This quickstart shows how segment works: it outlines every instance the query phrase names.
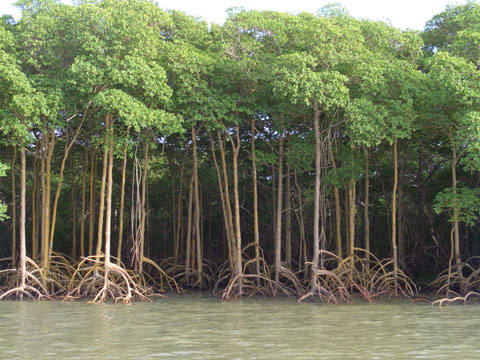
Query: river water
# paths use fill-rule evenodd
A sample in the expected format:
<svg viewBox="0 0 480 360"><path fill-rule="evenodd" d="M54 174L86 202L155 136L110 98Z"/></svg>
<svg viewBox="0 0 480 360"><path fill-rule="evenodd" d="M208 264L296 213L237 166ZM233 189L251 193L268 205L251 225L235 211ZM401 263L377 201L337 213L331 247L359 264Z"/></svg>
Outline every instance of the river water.
<svg viewBox="0 0 480 360"><path fill-rule="evenodd" d="M479 305L434 307L430 305L401 301L353 304L336 306L310 302L298 303L290 299L247 299L226 303L199 293L158 300L151 303L135 303L129 305L47 302L25 302L6 301L0 302L0 359L150 359L386 359L480 359L480 341L479 332L480 309Z"/></svg>

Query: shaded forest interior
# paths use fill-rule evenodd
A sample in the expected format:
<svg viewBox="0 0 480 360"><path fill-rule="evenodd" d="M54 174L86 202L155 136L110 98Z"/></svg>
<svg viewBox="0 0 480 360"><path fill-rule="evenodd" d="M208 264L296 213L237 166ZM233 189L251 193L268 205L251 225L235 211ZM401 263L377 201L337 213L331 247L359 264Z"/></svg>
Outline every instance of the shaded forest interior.
<svg viewBox="0 0 480 360"><path fill-rule="evenodd" d="M0 297L18 297L129 301L191 289L208 289L226 299L255 294L318 298L327 302L348 302L356 294L369 301L378 296L410 296L425 288L444 298L465 298L480 290L479 188L480 150L480 6L475 2L450 6L430 20L422 32L397 29L383 22L354 19L341 6L326 6L313 15L231 9L224 25L209 24L178 11L164 11L148 0L80 1L75 7L52 0L19 1L23 17L17 22L5 15L0 24L0 176L0 218Z"/></svg>

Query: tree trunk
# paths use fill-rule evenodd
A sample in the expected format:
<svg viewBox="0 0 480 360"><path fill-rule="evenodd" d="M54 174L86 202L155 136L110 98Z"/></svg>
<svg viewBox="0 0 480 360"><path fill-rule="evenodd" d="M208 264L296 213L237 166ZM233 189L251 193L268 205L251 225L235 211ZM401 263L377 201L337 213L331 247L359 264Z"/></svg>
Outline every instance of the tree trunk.
<svg viewBox="0 0 480 360"><path fill-rule="evenodd" d="M396 197L398 182L398 167L397 144L397 139L395 139L393 144L394 162L394 181L392 193L392 240L391 238L392 244L392 253L394 269L393 270L394 281L395 291L397 287L398 262L397 250L396 235L396 204L397 200Z"/></svg>
<svg viewBox="0 0 480 360"><path fill-rule="evenodd" d="M317 278L319 259L319 228L320 206L320 190L321 180L320 175L321 167L320 169L321 161L321 144L319 124L320 116L320 111L315 103L314 112L314 122L315 144L315 185L313 227L313 251L312 268L311 291L313 295L317 292Z"/></svg>
<svg viewBox="0 0 480 360"><path fill-rule="evenodd" d="M143 271L143 266L145 242L145 226L147 213L146 204L146 195L148 175L149 148L149 143L147 138L145 144L144 155L144 159L142 179L141 207L141 212L140 235L140 245L139 268L140 275Z"/></svg>
<svg viewBox="0 0 480 360"><path fill-rule="evenodd" d="M31 198L32 223L32 233L31 237L32 255L32 259L35 259L37 255L37 235L36 231L37 227L37 220L36 215L37 205L36 203L38 183L37 178L38 173L37 164L37 158L36 155L33 164L33 186Z"/></svg>
<svg viewBox="0 0 480 360"><path fill-rule="evenodd" d="M59 198L62 185L63 177L66 161L68 157L69 153L79 134L83 124L83 119L77 128L71 140L69 142L68 135L67 131L66 144L62 161L60 167L59 178L55 195L53 208L52 210L52 214L51 227L49 236L50 250L50 255L53 248L53 242L56 222L56 218Z"/></svg>
<svg viewBox="0 0 480 360"><path fill-rule="evenodd" d="M336 241L336 245L338 260L339 265L343 256L342 246L341 223L341 214L340 199L339 190L337 186L333 186L335 206L335 221ZM336 165L335 158L333 153L332 148L331 134L329 129L328 145L330 154L330 158L333 169L336 169Z"/></svg>
<svg viewBox="0 0 480 360"><path fill-rule="evenodd" d="M71 181L71 193L72 215L72 244L71 255L74 260L75 260L77 256L77 252L76 247L77 249L76 228L77 223L76 194L75 179L71 162L70 161Z"/></svg>
<svg viewBox="0 0 480 360"><path fill-rule="evenodd" d="M366 252L365 256L366 264L367 268L369 268L370 260L370 231L369 208L369 154L367 149L365 152L366 157L365 172L365 185L364 216L364 225L365 247Z"/></svg>
<svg viewBox="0 0 480 360"><path fill-rule="evenodd" d="M455 258L458 273L461 278L463 277L461 256L460 249L460 243L459 222L458 220L459 216L459 212L456 200L454 202L454 215L453 230L454 236ZM454 195L457 193L457 178L456 174L457 154L456 150L455 145L452 140L452 152L451 169L452 187Z"/></svg>
<svg viewBox="0 0 480 360"><path fill-rule="evenodd" d="M88 163L88 150L85 146L85 151L83 168L82 175L82 189L81 198L82 196L81 204L81 208L80 229L80 256L83 257L85 256L85 219L86 197L86 178Z"/></svg>
<svg viewBox="0 0 480 360"><path fill-rule="evenodd" d="M349 256L354 256L355 240L355 182L352 178L349 182L348 193L349 199L348 203L349 203L349 244ZM354 146L352 144L352 150L355 150Z"/></svg>
<svg viewBox="0 0 480 360"><path fill-rule="evenodd" d="M225 207L227 218L226 225L227 223L227 242L230 238L229 249L232 252L228 255L232 260L232 272L235 272L237 259L235 253L235 237L233 221L233 215L231 207L228 177L227 169L226 164L226 159L224 143L222 139L219 131L217 131L217 137L219 142L222 165L223 178L225 201Z"/></svg>
<svg viewBox="0 0 480 360"><path fill-rule="evenodd" d="M47 269L49 265L49 259L53 249L53 244L50 240L50 226L51 218L50 220L51 206L51 165L54 148L56 139L54 131L50 131L49 134L50 140L47 141L46 173L46 186L45 217L45 241L44 239L46 245L43 262L43 268Z"/></svg>
<svg viewBox="0 0 480 360"><path fill-rule="evenodd" d="M286 176L286 202L285 207L286 205L285 214L285 234L286 236L285 247L286 265L288 269L292 270L292 252L291 229L291 174L290 176L291 169L290 165L287 161ZM288 145L290 148L290 135L288 132Z"/></svg>
<svg viewBox="0 0 480 360"><path fill-rule="evenodd" d="M241 235L240 212L240 204L238 184L238 155L241 145L240 140L239 127L237 124L236 129L236 139L237 143L236 146L232 138L230 138L232 144L233 154L233 168L234 190L234 198L235 220L235 228L236 270L236 275L238 278L238 293L241 297L243 293L242 264L242 248Z"/></svg>
<svg viewBox="0 0 480 360"><path fill-rule="evenodd" d="M12 202L12 238L11 247L12 267L16 267L16 193L15 170L15 166L17 150L15 145L11 165L11 180ZM23 147L21 151L24 151Z"/></svg>
<svg viewBox="0 0 480 360"><path fill-rule="evenodd" d="M88 251L87 256L93 255L93 243L94 233L95 211L95 193L96 185L95 187L96 179L96 155L94 150L91 157L90 177L90 181L89 188L90 188L89 195L89 234Z"/></svg>
<svg viewBox="0 0 480 360"><path fill-rule="evenodd" d="M210 134L210 140L211 150L213 161L217 174L218 185L220 194L220 198L222 206L222 211L224 223L224 234L226 238L227 245L228 251L228 258L231 270L235 269L234 268L234 260L232 256L232 231L230 225L229 218L231 222L231 216L227 209L227 202L226 197L229 194L225 194L222 182L222 179L219 168L215 153L213 140ZM225 190L227 190L229 186L225 186ZM221 149L223 152L223 145L221 145ZM220 138L219 136L219 141L221 141ZM222 246L224 243L222 241ZM223 160L223 154L222 157Z"/></svg>
<svg viewBox="0 0 480 360"><path fill-rule="evenodd" d="M252 117L251 124L251 149L252 163L253 201L254 240L255 252L256 275L260 275L260 255L259 232L258 204L257 175L257 171L255 151L255 121ZM260 285L260 279L258 279L257 284Z"/></svg>
<svg viewBox="0 0 480 360"><path fill-rule="evenodd" d="M280 134L279 142L278 163L278 174L277 195L276 218L275 226L276 224L275 239L274 247L275 253L275 281L279 283L280 274L282 269L281 260L281 252L282 246L281 242L282 234L282 223L283 181L283 155L284 149L283 143L284 139L283 134L283 127Z"/></svg>
<svg viewBox="0 0 480 360"><path fill-rule="evenodd" d="M193 199L193 192L194 176L192 173L191 179L189 185L189 196L188 200L187 221L186 254L185 264L186 268L186 273L187 283L189 276L190 272L191 260L191 252L192 248L191 244L192 234L192 221Z"/></svg>
<svg viewBox="0 0 480 360"><path fill-rule="evenodd" d="M20 210L20 230L19 232L20 238L20 288L25 289L26 271L26 162L25 147L22 145L20 149L21 151L21 175ZM21 300L23 296L22 292L19 292L19 297Z"/></svg>
<svg viewBox="0 0 480 360"><path fill-rule="evenodd" d="M110 138L109 134L110 132L110 127L111 115L107 114L105 121L105 144L103 153L102 176L101 181L100 196L99 194L100 199L98 219L97 238L96 256L100 259L101 253L103 233L103 227L105 204L105 190L107 178L107 172L109 156Z"/></svg>
<svg viewBox="0 0 480 360"><path fill-rule="evenodd" d="M118 244L117 245L117 265L121 265L121 259L123 239L124 210L125 194L126 173L127 159L127 152L128 144L126 143L124 144L122 165L121 176L120 199L119 220ZM127 135L128 137L128 130Z"/></svg>
<svg viewBox="0 0 480 360"><path fill-rule="evenodd" d="M181 240L183 233L183 208L182 204L183 200L183 179L185 158L182 159L180 166L180 174L179 191L177 207L177 225L175 238L174 251L174 263L176 264L178 260L178 257L181 252Z"/></svg>
<svg viewBox="0 0 480 360"><path fill-rule="evenodd" d="M298 220L300 233L299 246L299 271L302 271L304 263L307 258L307 249L305 235L305 223L303 213L303 209L302 196L301 189L298 183L297 172L296 166L294 169L294 181L298 196L298 208L299 206L298 215Z"/></svg>
<svg viewBox="0 0 480 360"><path fill-rule="evenodd" d="M105 245L104 249L105 277L105 284L109 283L108 282L108 269L110 265L110 256L111 236L112 200L113 178L113 166L114 144L114 139L113 122L110 116L107 115L106 123L106 127L108 130L109 136L107 137L108 145L108 151L107 149L104 151L108 152L108 166L107 191L105 204L106 208L105 219ZM101 199L104 197L101 193ZM99 255L99 252L96 253Z"/></svg>
<svg viewBox="0 0 480 360"><path fill-rule="evenodd" d="M195 234L197 253L197 264L198 278L200 286L202 285L202 274L203 270L202 251L202 242L200 224L201 219L200 208L199 186L198 175L197 153L196 132L195 127L192 127L191 133L192 133L193 164L194 190L194 214L195 230Z"/></svg>

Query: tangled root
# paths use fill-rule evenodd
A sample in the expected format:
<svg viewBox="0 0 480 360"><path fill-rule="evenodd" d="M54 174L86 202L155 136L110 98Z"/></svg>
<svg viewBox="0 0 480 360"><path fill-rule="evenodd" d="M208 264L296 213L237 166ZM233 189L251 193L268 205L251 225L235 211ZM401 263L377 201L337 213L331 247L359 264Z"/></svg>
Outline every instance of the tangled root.
<svg viewBox="0 0 480 360"><path fill-rule="evenodd" d="M304 300L313 296L318 296L319 300L337 304L340 302L346 303L352 301L354 294L358 294L366 301L371 302L374 297L385 295L401 295L407 297L414 295L417 291L416 287L413 282L402 270L398 269L396 278L392 268L393 260L387 259L381 261L368 251L360 248L355 248L356 253L370 254L370 261L356 254L352 255L343 259L332 253L324 250L319 251L325 266L313 270L311 275L315 277L315 282L314 291L310 291L304 294L298 301ZM330 269L326 268L327 265L336 264L336 268ZM309 266L313 263L307 263Z"/></svg>
<svg viewBox="0 0 480 360"><path fill-rule="evenodd" d="M472 292L480 292L480 257L476 256L468 259L464 262L450 266L437 276L437 278L428 286L436 291L437 296L441 295L447 298L453 297L456 298L460 298Z"/></svg>
<svg viewBox="0 0 480 360"><path fill-rule="evenodd" d="M45 284L45 279L39 276L38 276L41 272L37 264L31 259L27 257L26 260L26 269L24 283L22 280L21 271L18 269L10 269L0 272L1 275L5 277L5 287L7 290L0 295L0 300L8 298L13 296L21 300L25 296L33 300L40 299L38 300L51 299L48 291L44 284Z"/></svg>
<svg viewBox="0 0 480 360"><path fill-rule="evenodd" d="M92 303L104 302L111 298L116 303L120 301L124 303L130 303L134 298L145 301L149 301L152 294L151 288L146 288L137 283L127 270L109 261L104 261L104 255L99 256L90 256L85 258L80 262L71 279L68 293L64 300L73 300L79 298L88 297L93 298Z"/></svg>

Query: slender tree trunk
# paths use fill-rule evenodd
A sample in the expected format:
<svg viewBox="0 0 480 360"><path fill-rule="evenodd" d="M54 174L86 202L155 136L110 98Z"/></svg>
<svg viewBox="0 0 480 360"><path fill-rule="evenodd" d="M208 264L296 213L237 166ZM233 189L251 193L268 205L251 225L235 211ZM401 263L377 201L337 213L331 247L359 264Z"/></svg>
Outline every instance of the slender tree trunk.
<svg viewBox="0 0 480 360"><path fill-rule="evenodd" d="M11 164L11 181L12 203L12 238L11 247L12 267L16 267L16 192L15 171L15 167L17 152L16 146L14 146L14 150L12 159ZM23 147L21 151L24 151Z"/></svg>
<svg viewBox="0 0 480 360"><path fill-rule="evenodd" d="M124 209L125 197L126 170L127 162L127 152L128 144L126 143L124 144L122 165L121 176L120 201L119 218L119 230L118 234L117 257L117 265L121 265L121 259L123 240ZM128 137L128 131L127 134Z"/></svg>
<svg viewBox="0 0 480 360"><path fill-rule="evenodd" d="M290 176L291 169L290 165L287 161L287 166L286 170L287 174L286 179L286 201L285 222L286 240L285 245L286 265L288 269L292 270L292 257L291 224L291 174ZM288 134L288 144L290 148L290 134Z"/></svg>
<svg viewBox="0 0 480 360"><path fill-rule="evenodd" d="M37 187L35 199L35 220L36 218L35 225L35 237L31 240L35 242L36 251L34 259L37 259L41 253L41 249L39 241L39 237L41 233L42 206L41 195L41 180L40 178L41 174L38 168L38 162L37 164L37 170L36 179ZM37 161L41 159L37 156Z"/></svg>
<svg viewBox="0 0 480 360"><path fill-rule="evenodd" d="M403 173L402 168L400 168L399 180L398 189L398 259L401 266L405 265L404 264L405 248L404 227L404 206L403 197L404 191L403 193L404 188Z"/></svg>
<svg viewBox="0 0 480 360"><path fill-rule="evenodd" d="M149 148L149 144L148 139L146 139L144 153L144 158L142 182L141 205L140 243L139 269L140 275L143 270L143 266L145 242L145 226L147 213L146 204L146 195L148 175Z"/></svg>
<svg viewBox="0 0 480 360"><path fill-rule="evenodd" d="M31 243L32 249L32 258L35 259L37 255L37 236L36 231L37 225L36 227L37 222L36 215L37 206L36 202L37 194L37 187L38 189L37 178L38 173L37 164L37 158L35 157L33 164L33 186L31 198L32 223L32 232L31 239L32 245Z"/></svg>
<svg viewBox="0 0 480 360"><path fill-rule="evenodd" d="M106 208L105 219L105 248L104 252L105 258L104 262L106 271L105 272L105 283L109 282L108 281L108 267L110 266L111 244L111 235L112 201L113 177L113 163L114 147L114 143L113 136L114 138L113 122L111 117L107 115L107 127L109 135L107 138L108 144L108 149L104 150L108 152L108 166L107 191L105 204ZM101 198L104 197L103 193ZM100 253L98 251L97 255Z"/></svg>
<svg viewBox="0 0 480 360"><path fill-rule="evenodd" d="M455 258L458 273L461 278L463 277L461 256L460 249L460 243L459 222L458 220L459 216L459 212L456 200L454 202L454 215L453 230L454 236ZM452 152L451 169L452 187L454 195L457 193L457 178L456 174L457 154L456 150L455 145L452 140Z"/></svg>
<svg viewBox="0 0 480 360"><path fill-rule="evenodd" d="M49 265L49 259L52 253L53 249L53 244L50 240L51 218L50 219L51 209L51 165L54 148L56 139L54 131L49 131L49 137L51 139L47 142L48 148L47 147L46 168L46 191L45 214L45 234L46 252L44 255L44 269L47 269Z"/></svg>
<svg viewBox="0 0 480 360"><path fill-rule="evenodd" d="M179 191L177 209L177 224L175 240L174 251L174 263L176 264L178 260L179 255L181 252L181 240L183 233L182 229L183 221L183 208L182 204L183 200L183 181L185 157L184 159L183 157L180 166L180 172ZM223 207L223 202L222 205Z"/></svg>
<svg viewBox="0 0 480 360"><path fill-rule="evenodd" d="M236 254L236 276L239 277L238 282L238 292L241 297L243 293L242 264L242 248L241 235L240 212L240 204L238 184L238 155L240 148L240 140L239 127L237 124L236 129L236 135L237 145L235 145L233 139L230 139L232 144L233 154L233 167L234 189L234 198L235 220L235 232Z"/></svg>
<svg viewBox="0 0 480 360"><path fill-rule="evenodd" d="M231 270L235 269L234 268L234 260L232 257L232 232L229 221L231 221L231 215L227 211L227 202L226 197L229 194L225 194L222 181L222 178L218 164L215 153L213 140L210 134L210 140L211 150L213 161L217 174L218 185L220 194L220 198L222 206L222 211L224 223L224 234L226 238L227 245L228 251L228 258ZM223 152L223 145L220 146ZM225 186L226 191L229 186ZM219 141L221 141L220 138L219 136ZM221 243L224 245L224 242Z"/></svg>
<svg viewBox="0 0 480 360"><path fill-rule="evenodd" d="M74 260L77 258L77 240L76 235L77 215L76 192L75 179L73 171L72 165L70 162L71 180L71 192L72 214L72 244L71 255Z"/></svg>
<svg viewBox="0 0 480 360"><path fill-rule="evenodd" d="M349 202L350 199L349 194L349 184L348 184L345 189L344 194L344 198L345 226L346 250L346 253L348 257L351 253L350 246L350 225L349 227L350 222L349 217L350 219Z"/></svg>
<svg viewBox="0 0 480 360"><path fill-rule="evenodd" d="M349 182L348 193L349 199L348 204L349 202L349 244L350 242L349 249L350 251L349 256L354 256L355 240L355 182L352 178ZM354 146L352 144L352 150L355 150Z"/></svg>
<svg viewBox="0 0 480 360"><path fill-rule="evenodd" d="M201 219L200 208L199 186L198 175L197 145L196 132L195 127L192 127L191 133L192 135L193 162L194 191L194 214L195 230L195 234L197 253L197 263L198 279L201 286L202 284L203 261L202 258L202 242L200 224Z"/></svg>
<svg viewBox="0 0 480 360"><path fill-rule="evenodd" d="M314 112L314 122L315 144L315 181L314 204L313 242L313 251L312 268L311 291L313 295L318 291L317 282L317 277L319 261L319 228L320 206L320 190L321 180L320 175L321 167L320 169L321 161L321 144L319 124L320 116L320 111L315 103Z"/></svg>
<svg viewBox="0 0 480 360"><path fill-rule="evenodd" d="M192 238L192 225L193 195L194 175L192 174L189 186L188 211L187 209L187 226L186 249L186 257L185 261L186 269L186 273L187 283L189 278L191 262Z"/></svg>
<svg viewBox="0 0 480 360"><path fill-rule="evenodd" d="M398 175L398 166L397 143L397 139L395 139L393 144L394 162L394 181L392 193L392 240L391 238L392 244L392 253L394 269L393 270L394 281L395 291L397 287L398 262L397 248L396 237L396 206L397 200L396 195L397 197Z"/></svg>
<svg viewBox="0 0 480 360"><path fill-rule="evenodd" d="M25 148L22 143L20 150L21 154L21 179L20 202L20 233L19 231L20 239L20 288L25 289L26 273L26 161ZM19 294L19 298L22 299L23 295L20 291Z"/></svg>
<svg viewBox="0 0 480 360"><path fill-rule="evenodd" d="M233 222L233 215L231 207L230 198L230 193L229 186L227 169L226 164L226 158L224 144L219 131L217 131L217 135L219 143L222 166L225 201L225 207L227 218L226 225L227 223L227 242L230 238L229 249L232 252L228 255L232 260L232 272L235 272L237 259L235 253L235 236Z"/></svg>
<svg viewBox="0 0 480 360"><path fill-rule="evenodd" d="M107 172L109 156L110 136L109 137L110 129L111 115L107 114L105 121L105 146L103 152L103 156L102 173L100 193L99 197L100 199L98 219L97 238L96 256L100 259L103 239L103 228L105 205L105 190L107 178Z"/></svg>
<svg viewBox="0 0 480 360"><path fill-rule="evenodd" d="M46 162L46 146L47 140L44 136L41 142L42 154L41 152L40 174L41 196L41 253L42 267L46 269L46 262L48 255L48 243L46 240L45 232L46 232L46 178L45 174Z"/></svg>
<svg viewBox="0 0 480 360"><path fill-rule="evenodd" d="M87 256L93 255L93 245L94 233L95 211L95 193L96 185L95 187L96 179L96 155L94 150L91 157L90 177L89 192L89 234L88 251Z"/></svg>
<svg viewBox="0 0 480 360"><path fill-rule="evenodd" d="M81 204L81 208L80 229L80 256L83 257L85 256L85 219L86 197L86 178L88 163L88 149L85 147L84 161L82 175L82 189L81 198L82 196Z"/></svg>
<svg viewBox="0 0 480 360"><path fill-rule="evenodd" d="M338 260L338 265L342 261L340 260L343 256L342 246L341 223L341 214L340 199L339 190L337 186L333 187L335 206L335 221L336 241L336 245ZM333 153L332 148L331 134L329 129L328 147L329 147L330 158L333 169L336 169L336 165L335 158Z"/></svg>
<svg viewBox="0 0 480 360"><path fill-rule="evenodd" d="M298 207L299 207L298 214L298 218L300 234L299 245L299 271L302 271L304 263L307 258L307 249L305 235L305 223L303 213L302 195L300 186L298 185L297 170L295 166L294 171L294 180L295 186L297 190L298 202L299 202ZM302 254L303 256L303 262L302 259Z"/></svg>
<svg viewBox="0 0 480 360"><path fill-rule="evenodd" d="M365 185L364 216L364 225L365 247L366 252L365 256L366 264L367 268L369 268L370 260L370 231L369 208L369 154L367 149L365 152L366 157L365 170Z"/></svg>
<svg viewBox="0 0 480 360"><path fill-rule="evenodd" d="M277 236L277 209L276 211L277 203L277 194L276 177L276 173L275 168L276 167L272 166L272 208L273 230L273 234L274 254L275 252L275 243Z"/></svg>
<svg viewBox="0 0 480 360"><path fill-rule="evenodd" d="M258 204L258 193L256 157L255 150L255 120L256 119L252 118L251 123L251 150L252 162L253 202L254 241L255 251L255 256L256 274L259 275L260 273L260 254L259 231ZM260 285L260 279L258 279L257 284Z"/></svg>
<svg viewBox="0 0 480 360"><path fill-rule="evenodd" d="M283 157L284 147L283 143L284 139L283 134L283 127L279 139L278 166L278 178L276 216L276 225L274 249L275 249L275 281L279 283L279 279L282 268L281 261L281 251L282 247L281 243L282 233L282 218L283 186Z"/></svg>
<svg viewBox="0 0 480 360"><path fill-rule="evenodd" d="M77 128L71 140L69 140L67 135L65 150L64 148L64 153L60 167L59 178L55 195L53 208L52 211L52 216L50 234L50 255L53 248L53 242L56 222L56 218L59 198L62 185L63 177L66 161L68 157L69 153L79 134L83 124L83 119L81 123Z"/></svg>

